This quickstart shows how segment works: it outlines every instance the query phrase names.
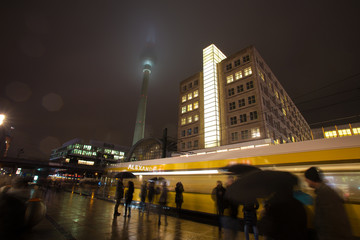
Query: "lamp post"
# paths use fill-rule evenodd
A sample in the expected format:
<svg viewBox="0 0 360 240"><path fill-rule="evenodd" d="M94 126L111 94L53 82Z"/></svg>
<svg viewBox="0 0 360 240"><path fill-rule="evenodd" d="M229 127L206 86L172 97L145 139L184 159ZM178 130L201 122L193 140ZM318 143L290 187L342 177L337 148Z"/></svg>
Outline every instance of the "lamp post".
<svg viewBox="0 0 360 240"><path fill-rule="evenodd" d="M5 135L5 127L4 125L6 117L4 114L0 114L0 131L1 129L0 134L0 160L2 160L4 156L6 147L5 138L6 140Z"/></svg>

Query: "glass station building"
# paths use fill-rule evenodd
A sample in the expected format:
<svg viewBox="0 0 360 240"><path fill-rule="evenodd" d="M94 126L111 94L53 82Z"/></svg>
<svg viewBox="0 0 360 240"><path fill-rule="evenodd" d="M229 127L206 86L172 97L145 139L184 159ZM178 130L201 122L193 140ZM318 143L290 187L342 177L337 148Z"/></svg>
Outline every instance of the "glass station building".
<svg viewBox="0 0 360 240"><path fill-rule="evenodd" d="M106 165L119 162L126 158L125 156L129 149L128 147L91 140L87 145L82 139L74 139L65 143L59 148L53 150L50 157L50 161L54 161L59 162L65 164L74 164L94 166L106 166Z"/></svg>

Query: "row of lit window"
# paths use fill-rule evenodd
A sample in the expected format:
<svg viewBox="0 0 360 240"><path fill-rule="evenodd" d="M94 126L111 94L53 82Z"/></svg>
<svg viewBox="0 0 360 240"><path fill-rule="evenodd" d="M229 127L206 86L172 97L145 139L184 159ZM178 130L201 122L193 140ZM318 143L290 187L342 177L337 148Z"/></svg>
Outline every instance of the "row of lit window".
<svg viewBox="0 0 360 240"><path fill-rule="evenodd" d="M246 83L246 89L248 90L254 88L254 84L253 81L250 81ZM240 93L244 91L244 87L242 83L240 86L239 84L236 88L237 88L237 93ZM229 89L228 90L228 96L236 95L235 94L235 88L231 88Z"/></svg>
<svg viewBox="0 0 360 240"><path fill-rule="evenodd" d="M244 71L244 75L245 77L251 75L252 73L252 68L250 67L248 67L243 70ZM243 73L241 70L235 73L235 80L239 80L239 79L243 78ZM226 77L227 83L230 83L234 81L234 76L232 75L230 75Z"/></svg>
<svg viewBox="0 0 360 240"><path fill-rule="evenodd" d="M250 61L250 57L251 56L247 55L243 57L243 63L249 62ZM240 59L238 59L234 61L234 65L235 67L240 66ZM226 70L228 71L232 69L232 63L230 63L226 65Z"/></svg>
<svg viewBox="0 0 360 240"><path fill-rule="evenodd" d="M73 151L72 151L74 154L86 156L97 156L97 153L95 152L84 150L77 149L73 149Z"/></svg>
<svg viewBox="0 0 360 240"><path fill-rule="evenodd" d="M181 118L181 125L184 125L188 123L197 122L199 119L199 115L195 114L197 115L192 116L188 116L188 117Z"/></svg>
<svg viewBox="0 0 360 240"><path fill-rule="evenodd" d="M248 105L250 105L256 103L255 95L251 96L249 96L248 99ZM244 99L239 99L238 102L238 107L240 108L245 106L245 99L243 98ZM233 110L236 109L236 102L230 102L229 105L229 110Z"/></svg>
<svg viewBox="0 0 360 240"><path fill-rule="evenodd" d="M230 117L230 125L235 125L239 123L237 122L242 123L247 122L247 114L243 114L239 115L239 118L237 118L237 116ZM254 112L250 112L249 115L250 120L254 120L258 119L258 116L257 111L252 111Z"/></svg>
<svg viewBox="0 0 360 240"><path fill-rule="evenodd" d="M190 141L186 143L183 142L181 145L181 149L186 149L186 145L188 149L197 148L198 146L198 140L197 140L192 141L194 142Z"/></svg>
<svg viewBox="0 0 360 240"><path fill-rule="evenodd" d="M190 100L194 98L198 97L199 93L198 90L196 90L192 93L188 93L187 95L183 95L182 98L182 103L187 102L185 101Z"/></svg>
<svg viewBox="0 0 360 240"><path fill-rule="evenodd" d="M188 104L187 106L183 106L181 110L181 112L182 114L188 112L190 112L191 111L199 108L199 103L197 102L199 101L195 102L192 104Z"/></svg>
<svg viewBox="0 0 360 240"><path fill-rule="evenodd" d="M104 149L104 153L107 154L118 155L123 156L124 154L124 152L119 151L111 149Z"/></svg>
<svg viewBox="0 0 360 240"><path fill-rule="evenodd" d="M252 128L251 131L251 138L259 138L261 136L260 133L260 129L258 128ZM240 131L240 136L241 140L244 140L249 138L250 131L248 130L244 130ZM231 135L231 141L238 141L239 139L239 132L232 132Z"/></svg>
<svg viewBox="0 0 360 240"><path fill-rule="evenodd" d="M193 134L198 134L199 130L199 128L197 127L192 128L194 129L190 128L186 130L182 130L181 132L181 136L184 137L185 137L187 133L187 136L191 136Z"/></svg>
<svg viewBox="0 0 360 240"><path fill-rule="evenodd" d="M331 138L347 136L356 135L360 135L360 128L353 128L351 129L343 129L336 131L326 131L325 134L325 138ZM351 131L352 129L352 133Z"/></svg>

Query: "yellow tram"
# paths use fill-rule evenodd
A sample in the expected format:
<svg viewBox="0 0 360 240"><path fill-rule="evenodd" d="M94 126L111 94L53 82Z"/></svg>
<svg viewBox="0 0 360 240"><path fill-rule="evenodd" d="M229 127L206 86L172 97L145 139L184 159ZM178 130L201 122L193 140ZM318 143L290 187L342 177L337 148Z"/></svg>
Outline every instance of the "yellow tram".
<svg viewBox="0 0 360 240"><path fill-rule="evenodd" d="M115 164L106 169L109 175L122 171L130 171L137 175L137 179L133 179L136 189L134 195L134 200L139 201L139 191L141 183L156 176L160 176L166 179L170 190L169 207L175 207L175 194L174 189L177 182L182 181L185 191L183 209L212 214L216 212L214 203L211 197L212 190L216 185L216 181L221 180L224 184L229 174L220 170L225 166L238 163L254 165L262 169L288 171L293 173L299 177L301 190L312 195L314 192L306 185L303 175L304 171L311 166L316 166L323 170L327 183L337 188L344 198L346 203L346 207L353 229L353 235L360 237L360 136L348 136L348 137L314 140L277 145L263 144L251 144L246 146L219 150L210 152L200 152L196 154L134 162L127 162ZM115 186L113 184L110 194L114 194ZM311 212L311 205L307 210Z"/></svg>

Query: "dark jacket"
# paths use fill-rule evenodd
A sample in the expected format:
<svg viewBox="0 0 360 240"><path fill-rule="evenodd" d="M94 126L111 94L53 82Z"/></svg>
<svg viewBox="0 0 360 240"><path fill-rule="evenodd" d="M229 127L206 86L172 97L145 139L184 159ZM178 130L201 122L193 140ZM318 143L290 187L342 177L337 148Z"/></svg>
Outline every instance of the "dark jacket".
<svg viewBox="0 0 360 240"><path fill-rule="evenodd" d="M168 196L168 188L165 186L164 186L161 192L160 198L159 199L159 203L163 205L166 205Z"/></svg>
<svg viewBox="0 0 360 240"><path fill-rule="evenodd" d="M254 200L256 201L250 203L244 204L243 210L244 216L244 221L246 225L249 225L256 226L257 222L257 216L256 212L259 207L259 204L257 200Z"/></svg>
<svg viewBox="0 0 360 240"><path fill-rule="evenodd" d="M146 184L144 184L141 186L140 197L141 202L145 202L147 193L147 188Z"/></svg>
<svg viewBox="0 0 360 240"><path fill-rule="evenodd" d="M302 203L294 198L291 193L283 195L281 194L276 194L270 199L266 202L264 215L258 223L258 227L260 232L266 236L270 237L275 240L306 240L307 222L307 217L305 209Z"/></svg>
<svg viewBox="0 0 360 240"><path fill-rule="evenodd" d="M315 227L318 234L319 240L345 240L352 239L352 235L351 228L347 214L344 207L344 201L333 189L326 185L327 184L322 183L315 191L317 195L315 202Z"/></svg>
<svg viewBox="0 0 360 240"><path fill-rule="evenodd" d="M117 182L117 183L115 195L115 199L118 200L122 199L124 196L124 186L122 182L120 181Z"/></svg>
<svg viewBox="0 0 360 240"><path fill-rule="evenodd" d="M155 188L153 184L151 182L148 187L148 200L150 203L153 202L155 193Z"/></svg>
<svg viewBox="0 0 360 240"><path fill-rule="evenodd" d="M215 187L212 192L212 197L213 199L216 203L219 208L220 205L223 209L224 205L224 198L226 190L223 186L219 186L219 185Z"/></svg>
<svg viewBox="0 0 360 240"><path fill-rule="evenodd" d="M175 189L176 194L175 197L175 203L179 203L178 204L183 202L183 195L184 189L182 184L181 183L177 183Z"/></svg>
<svg viewBox="0 0 360 240"><path fill-rule="evenodd" d="M132 185L131 184L125 194L125 203L127 204L131 204L133 197L134 190L134 186Z"/></svg>

